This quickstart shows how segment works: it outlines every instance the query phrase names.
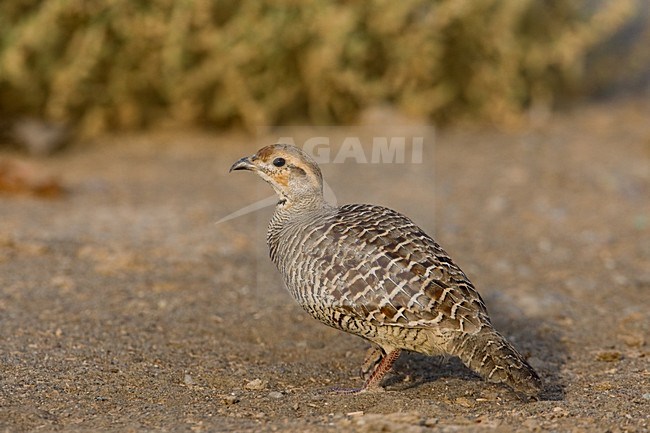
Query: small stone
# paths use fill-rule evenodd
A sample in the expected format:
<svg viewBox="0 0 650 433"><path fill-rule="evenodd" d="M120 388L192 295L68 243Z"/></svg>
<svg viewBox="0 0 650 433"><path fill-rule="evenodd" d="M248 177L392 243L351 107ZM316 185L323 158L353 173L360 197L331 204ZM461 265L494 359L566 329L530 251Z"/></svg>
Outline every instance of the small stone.
<svg viewBox="0 0 650 433"><path fill-rule="evenodd" d="M603 362L617 362L621 360L623 355L619 352L615 351L604 351L606 352L601 352L596 355L596 360Z"/></svg>
<svg viewBox="0 0 650 433"><path fill-rule="evenodd" d="M222 398L222 403L226 405L232 405L240 402L240 399L237 397L233 395L229 395Z"/></svg>
<svg viewBox="0 0 650 433"><path fill-rule="evenodd" d="M650 393L644 393L642 397L645 399L650 400Z"/></svg>
<svg viewBox="0 0 650 433"><path fill-rule="evenodd" d="M607 391L608 391L614 388L614 384L612 382L608 381L602 381L604 382L597 383L593 385L593 389L600 392Z"/></svg>
<svg viewBox="0 0 650 433"><path fill-rule="evenodd" d="M632 333L628 334L624 334L618 337L628 346L633 347L640 347L644 345L645 341L644 336L640 333Z"/></svg>
<svg viewBox="0 0 650 433"><path fill-rule="evenodd" d="M269 393L268 396L275 399L279 399L283 397L284 396L281 392L277 391L273 391Z"/></svg>
<svg viewBox="0 0 650 433"><path fill-rule="evenodd" d="M244 387L245 389L250 390L257 390L257 391L265 389L267 385L267 382L262 380L258 378L251 381L247 383Z"/></svg>
<svg viewBox="0 0 650 433"><path fill-rule="evenodd" d="M423 425L426 427L433 427L437 425L439 421L439 419L437 418L428 418L424 420Z"/></svg>
<svg viewBox="0 0 650 433"><path fill-rule="evenodd" d="M184 380L183 380L185 385L194 385L195 383L191 376L192 375L186 374L184 376Z"/></svg>
<svg viewBox="0 0 650 433"><path fill-rule="evenodd" d="M457 397L455 401L458 405L469 408L474 406L473 402L471 402L468 398L464 397Z"/></svg>

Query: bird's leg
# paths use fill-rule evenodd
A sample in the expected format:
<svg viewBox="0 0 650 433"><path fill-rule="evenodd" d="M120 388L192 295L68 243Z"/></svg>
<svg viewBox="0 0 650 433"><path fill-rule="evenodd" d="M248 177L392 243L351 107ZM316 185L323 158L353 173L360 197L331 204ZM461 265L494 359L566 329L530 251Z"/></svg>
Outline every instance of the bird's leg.
<svg viewBox="0 0 650 433"><path fill-rule="evenodd" d="M367 352L363 363L360 368L360 375L363 380L366 381L368 380L376 368L378 364L382 361L386 354L380 347L374 345L369 348Z"/></svg>
<svg viewBox="0 0 650 433"><path fill-rule="evenodd" d="M362 388L361 391L373 390L378 388L381 381L387 373L391 370L392 366L399 356L401 351L399 349L395 349L384 356L382 351L381 359L375 363L375 367L369 376Z"/></svg>
<svg viewBox="0 0 650 433"><path fill-rule="evenodd" d="M361 388L355 389L341 389L337 388L332 390L336 394L355 394L368 391L381 391L382 389L379 385L384 376L391 370L393 364L400 355L400 349L391 351L387 355L384 350L377 346L373 346L368 350L363 364L360 370L361 377L366 380Z"/></svg>

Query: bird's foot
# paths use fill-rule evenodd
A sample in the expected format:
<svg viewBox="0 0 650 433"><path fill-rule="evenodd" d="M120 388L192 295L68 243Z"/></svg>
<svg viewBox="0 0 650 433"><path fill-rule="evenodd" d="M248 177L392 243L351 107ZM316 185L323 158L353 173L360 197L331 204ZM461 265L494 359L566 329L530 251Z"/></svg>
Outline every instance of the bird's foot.
<svg viewBox="0 0 650 433"><path fill-rule="evenodd" d="M336 388L331 390L332 393L339 394L357 394L369 392L384 392L385 390L380 385L383 378L390 370L393 364L400 354L400 350L394 350L387 354L382 350L378 348L372 348L368 353L362 369L362 376L368 376L362 388L352 389Z"/></svg>

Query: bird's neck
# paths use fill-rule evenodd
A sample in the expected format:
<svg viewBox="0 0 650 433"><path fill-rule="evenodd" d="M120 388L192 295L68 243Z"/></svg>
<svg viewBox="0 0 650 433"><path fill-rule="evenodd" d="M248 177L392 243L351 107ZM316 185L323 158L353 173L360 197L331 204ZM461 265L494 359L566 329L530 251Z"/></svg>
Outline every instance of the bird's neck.
<svg viewBox="0 0 650 433"><path fill-rule="evenodd" d="M325 201L322 195L315 195L293 198L281 195L277 204L272 218L270 227L276 230L280 230L286 224L315 214L319 214L333 208L330 204Z"/></svg>
<svg viewBox="0 0 650 433"><path fill-rule="evenodd" d="M267 235L267 241L270 251L270 256L272 260L278 267L282 266L280 262L280 258L277 253L279 244L282 238L286 238L286 233L295 231L297 227L303 226L306 221L314 220L335 209L333 206L326 202L322 195L298 200L292 200L281 196L274 213L269 223Z"/></svg>
<svg viewBox="0 0 650 433"><path fill-rule="evenodd" d="M323 194L317 194L294 197L283 195L281 194L275 210L276 214L278 214L290 216L299 215L312 212L317 212L330 206L324 199Z"/></svg>

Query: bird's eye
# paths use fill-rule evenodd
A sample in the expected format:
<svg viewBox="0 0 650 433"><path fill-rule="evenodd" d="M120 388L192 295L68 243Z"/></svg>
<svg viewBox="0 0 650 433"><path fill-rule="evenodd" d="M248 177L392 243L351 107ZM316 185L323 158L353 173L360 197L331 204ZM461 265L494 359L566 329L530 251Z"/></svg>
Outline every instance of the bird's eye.
<svg viewBox="0 0 650 433"><path fill-rule="evenodd" d="M277 167L281 167L285 165L286 162L285 159L281 158L275 158L273 161L273 165Z"/></svg>

